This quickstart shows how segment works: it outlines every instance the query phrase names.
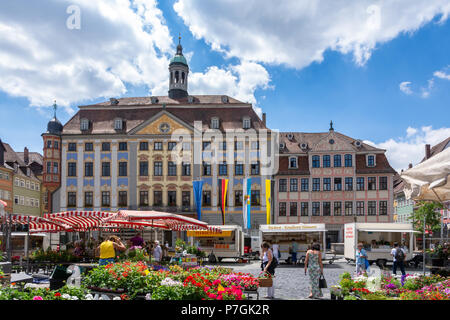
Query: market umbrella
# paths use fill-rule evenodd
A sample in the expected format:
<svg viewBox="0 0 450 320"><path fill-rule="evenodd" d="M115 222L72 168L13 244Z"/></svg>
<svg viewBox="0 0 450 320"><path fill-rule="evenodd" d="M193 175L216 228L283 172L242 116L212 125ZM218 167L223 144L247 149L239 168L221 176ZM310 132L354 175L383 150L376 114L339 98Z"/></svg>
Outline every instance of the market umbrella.
<svg viewBox="0 0 450 320"><path fill-rule="evenodd" d="M100 211L65 211L67 212L49 213L44 215L44 217L50 220L68 225L72 227L76 231L84 231L96 229L102 225L110 220L121 217L120 213L115 213Z"/></svg>
<svg viewBox="0 0 450 320"><path fill-rule="evenodd" d="M124 210L120 210L121 220L129 221L130 223L143 222L154 224L149 226L178 231L195 230L209 230L213 232L220 232L220 228L215 227L211 227L205 222L192 218L180 215L169 213L154 211L142 211Z"/></svg>
<svg viewBox="0 0 450 320"><path fill-rule="evenodd" d="M54 221L41 217L28 215L10 214L10 222L13 224L29 225L29 233L43 232L47 232L68 231L71 227L63 223L57 222L59 221Z"/></svg>
<svg viewBox="0 0 450 320"><path fill-rule="evenodd" d="M405 183L404 192L407 199L422 200L429 200L442 202L450 200L450 148L448 148L414 167L403 172L401 176Z"/></svg>

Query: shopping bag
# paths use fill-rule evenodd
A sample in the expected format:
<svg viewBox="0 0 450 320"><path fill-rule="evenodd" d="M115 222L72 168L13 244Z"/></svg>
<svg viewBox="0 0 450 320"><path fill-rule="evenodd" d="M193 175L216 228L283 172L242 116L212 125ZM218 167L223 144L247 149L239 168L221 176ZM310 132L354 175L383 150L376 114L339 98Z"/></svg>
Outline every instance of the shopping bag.
<svg viewBox="0 0 450 320"><path fill-rule="evenodd" d="M327 284L326 280L323 275L324 274L322 274L319 279L319 288L327 288Z"/></svg>

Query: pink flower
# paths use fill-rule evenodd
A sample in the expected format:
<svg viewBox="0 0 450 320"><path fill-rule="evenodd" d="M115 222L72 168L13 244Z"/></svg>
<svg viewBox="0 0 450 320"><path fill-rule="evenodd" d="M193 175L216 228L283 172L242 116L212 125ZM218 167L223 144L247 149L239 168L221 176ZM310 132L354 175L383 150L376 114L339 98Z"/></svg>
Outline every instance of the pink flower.
<svg viewBox="0 0 450 320"><path fill-rule="evenodd" d="M34 296L32 300L42 300L44 299L40 296Z"/></svg>

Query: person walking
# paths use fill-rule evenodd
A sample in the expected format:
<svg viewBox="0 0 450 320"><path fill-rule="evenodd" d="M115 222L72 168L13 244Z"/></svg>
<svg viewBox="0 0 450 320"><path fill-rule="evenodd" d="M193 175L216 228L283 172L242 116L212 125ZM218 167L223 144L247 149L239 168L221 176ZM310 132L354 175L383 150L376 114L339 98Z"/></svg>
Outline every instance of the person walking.
<svg viewBox="0 0 450 320"><path fill-rule="evenodd" d="M317 299L323 296L319 283L320 277L323 273L323 266L321 253L320 248L320 243L314 243L311 247L311 249L307 251L305 261L305 276L308 271L309 276L310 288L310 294L308 298L313 299Z"/></svg>
<svg viewBox="0 0 450 320"><path fill-rule="evenodd" d="M362 243L358 243L356 252L355 256L356 260L356 275L358 276L366 272L366 261L368 257L367 254L366 250L364 248Z"/></svg>
<svg viewBox="0 0 450 320"><path fill-rule="evenodd" d="M399 246L398 242L395 242L394 245L393 249L391 250L391 254L393 257L393 273L395 276L397 272L397 268L400 268L401 272L403 276L406 275L404 263L405 261L406 253L404 249L400 247Z"/></svg>
<svg viewBox="0 0 450 320"><path fill-rule="evenodd" d="M278 261L276 262L279 263L279 260L281 256L279 249L279 245L275 243L275 244L272 245L272 250L274 258Z"/></svg>
<svg viewBox="0 0 450 320"><path fill-rule="evenodd" d="M273 277L275 273L276 261L276 259L274 259L273 253L268 243L264 242L261 246L261 255L262 261L261 268L263 272L268 273L273 276L272 277L273 282L274 281ZM274 299L274 285L272 282L272 287L268 287L267 292L267 296L264 298L270 299Z"/></svg>
<svg viewBox="0 0 450 320"><path fill-rule="evenodd" d="M293 240L292 238L291 256L292 264L297 264L297 257L298 245L294 238Z"/></svg>
<svg viewBox="0 0 450 320"><path fill-rule="evenodd" d="M113 235L108 238L108 239L104 241L96 248L96 252L101 254L100 255L99 264L100 266L115 262L116 252L116 250L121 251L125 251L126 249L125 245L122 242L119 237Z"/></svg>
<svg viewBox="0 0 450 320"><path fill-rule="evenodd" d="M160 262L161 260L162 254L162 250L161 248L158 240L156 240L155 243L155 245L153 249L153 255L154 259L156 262Z"/></svg>

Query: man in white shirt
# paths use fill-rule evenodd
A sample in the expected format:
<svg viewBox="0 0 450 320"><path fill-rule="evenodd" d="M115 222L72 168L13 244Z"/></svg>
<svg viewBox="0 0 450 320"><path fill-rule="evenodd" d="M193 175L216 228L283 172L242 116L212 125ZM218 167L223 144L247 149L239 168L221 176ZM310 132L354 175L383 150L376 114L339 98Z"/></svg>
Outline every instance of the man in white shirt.
<svg viewBox="0 0 450 320"><path fill-rule="evenodd" d="M155 246L153 250L153 256L156 262L160 262L162 254L162 250L159 244L159 242L157 239L155 242Z"/></svg>
<svg viewBox="0 0 450 320"><path fill-rule="evenodd" d="M395 242L394 247L391 251L391 255L393 256L393 274L396 275L397 267L399 267L401 271L402 275L406 275L404 263L406 259L406 253L404 249L399 247L399 243Z"/></svg>

